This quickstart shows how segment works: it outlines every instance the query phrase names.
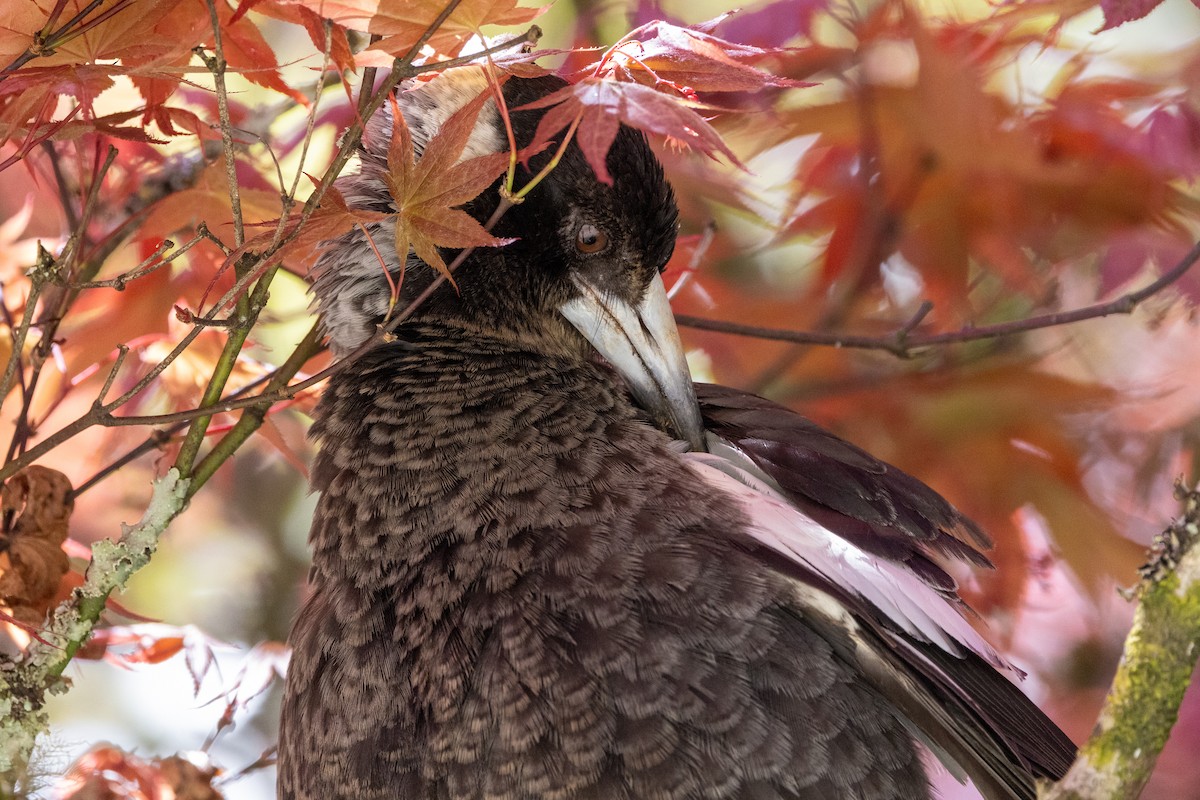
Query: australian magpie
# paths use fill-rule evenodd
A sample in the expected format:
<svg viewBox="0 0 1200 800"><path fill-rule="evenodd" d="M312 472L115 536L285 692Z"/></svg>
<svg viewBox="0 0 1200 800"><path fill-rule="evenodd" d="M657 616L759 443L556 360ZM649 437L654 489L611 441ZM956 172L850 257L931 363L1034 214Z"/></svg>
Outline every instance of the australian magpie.
<svg viewBox="0 0 1200 800"><path fill-rule="evenodd" d="M553 171L493 228L508 245L478 249L389 337L332 378L318 406L313 434L321 444L311 479L320 496L311 531L311 591L295 622L279 749L279 797L285 800L702 800L916 800L930 797L923 748L992 800L1035 797L1035 779L1060 777L1073 757L1073 744L1008 680L1016 671L969 623L945 564L954 558L985 566L985 534L931 489L782 406L730 388L692 385L660 275L674 247L678 215L671 189L643 134L622 126L606 159L613 183L601 182L573 143ZM343 356L369 339L390 312L428 288L436 273L410 253L399 253L386 220L333 241L313 271L313 289L332 349ZM480 70L467 67L400 94L399 105L419 151L451 114L487 88ZM368 124L358 171L338 181L350 206L393 212L385 178L392 120L387 107ZM529 142L543 111L523 107L564 85L547 77L508 80L502 90L519 146ZM478 118L464 157L506 149L502 118L491 100ZM486 221L500 200L493 188L465 208ZM545 150L520 170L526 180L552 157Z"/></svg>

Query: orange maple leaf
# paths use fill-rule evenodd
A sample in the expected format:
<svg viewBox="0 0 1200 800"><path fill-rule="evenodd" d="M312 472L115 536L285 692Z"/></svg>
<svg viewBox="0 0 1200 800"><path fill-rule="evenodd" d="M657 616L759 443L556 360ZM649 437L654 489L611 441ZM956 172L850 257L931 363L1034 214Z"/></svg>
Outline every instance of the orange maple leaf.
<svg viewBox="0 0 1200 800"><path fill-rule="evenodd" d="M375 223L388 219L389 214L365 209L351 209L338 189L331 185L326 191L319 207L308 219L292 240L265 263L269 265L285 259L291 270L303 275L338 238L360 224L365 225ZM274 239L278 218L259 224L264 232L246 241L243 251L266 247ZM285 234L289 235L295 230L295 223L290 221ZM292 216L298 218L301 211L296 211Z"/></svg>
<svg viewBox="0 0 1200 800"><path fill-rule="evenodd" d="M308 0L243 0L238 15L251 7L266 14L300 24L312 25L302 19L297 9L309 8L342 28L380 35L382 39L370 47L368 53L383 52L393 57L405 55L420 39L446 7L446 0L325 0L315 6ZM484 26L512 26L526 24L544 12L548 7L519 7L516 0L462 0L426 43L439 53L454 56L471 37L480 33Z"/></svg>
<svg viewBox="0 0 1200 800"><path fill-rule="evenodd" d="M508 163L508 153L496 153L464 161L460 160L478 114L490 94L485 91L453 115L434 138L430 140L417 161L411 136L402 116L393 104L394 125L388 151L389 173L385 179L395 207L395 236L397 253L406 253L410 248L423 261L449 277L449 271L438 249L504 245L513 240L493 237L476 219L457 207L475 198L498 177Z"/></svg>

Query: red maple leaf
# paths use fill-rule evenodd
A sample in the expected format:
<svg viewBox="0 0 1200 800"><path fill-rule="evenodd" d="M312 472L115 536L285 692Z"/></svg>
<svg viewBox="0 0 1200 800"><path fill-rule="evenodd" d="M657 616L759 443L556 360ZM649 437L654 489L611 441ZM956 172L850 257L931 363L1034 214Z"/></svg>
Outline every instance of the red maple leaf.
<svg viewBox="0 0 1200 800"><path fill-rule="evenodd" d="M548 108L537 128L531 148L536 150L558 132L578 120L576 138L587 160L601 181L612 183L605 162L608 151L622 122L635 128L665 137L710 156L720 153L737 166L741 163L715 130L695 109L704 107L640 84L593 77L589 77L524 106L522 108Z"/></svg>
<svg viewBox="0 0 1200 800"><path fill-rule="evenodd" d="M308 26L298 9L308 9L344 28L383 36L362 55L382 51L392 57L405 55L420 39L446 7L446 0L326 0L315 4L307 0L243 0L238 10L238 15L251 8L272 16ZM509 26L526 24L542 13L546 7L537 8L519 7L516 0L462 0L426 43L441 54L456 55L469 38L480 33L484 26Z"/></svg>
<svg viewBox="0 0 1200 800"><path fill-rule="evenodd" d="M728 16L724 16L690 27L681 27L659 20L648 23L627 34L586 70L597 76L615 73L615 77L660 86L664 84L687 97L694 97L694 92L753 92L768 87L800 87L809 85L778 76L753 67L750 63L783 51L744 45L719 38L708 32Z"/></svg>
<svg viewBox="0 0 1200 800"><path fill-rule="evenodd" d="M449 118L436 137L428 142L417 161L410 134L401 114L393 109L394 126L389 146L387 186L396 208L395 219L396 252L405 253L410 248L426 263L448 276L449 271L437 248L460 248L503 245L511 241L492 236L478 221L457 207L473 199L496 179L508 163L508 153L496 153L464 161L460 159L481 108L490 95L485 91Z"/></svg>

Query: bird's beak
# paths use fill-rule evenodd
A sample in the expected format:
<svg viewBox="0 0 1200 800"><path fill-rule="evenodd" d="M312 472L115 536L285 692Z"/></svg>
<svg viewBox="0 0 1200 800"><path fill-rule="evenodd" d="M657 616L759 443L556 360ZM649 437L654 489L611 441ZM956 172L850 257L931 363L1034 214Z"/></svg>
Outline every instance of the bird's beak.
<svg viewBox="0 0 1200 800"><path fill-rule="evenodd" d="M692 382L675 322L661 277L656 274L637 307L600 289L578 276L572 276L581 295L560 306L560 313L622 374L639 403L653 416L660 427L688 443L695 451L705 450L702 422Z"/></svg>

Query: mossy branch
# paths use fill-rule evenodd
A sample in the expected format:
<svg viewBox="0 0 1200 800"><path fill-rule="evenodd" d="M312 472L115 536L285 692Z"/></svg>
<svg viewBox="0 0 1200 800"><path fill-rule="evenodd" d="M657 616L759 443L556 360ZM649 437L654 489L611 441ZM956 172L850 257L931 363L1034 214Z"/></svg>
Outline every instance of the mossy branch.
<svg viewBox="0 0 1200 800"><path fill-rule="evenodd" d="M1133 592L1139 602L1118 670L1091 738L1081 748L1077 759L1064 779L1039 793L1040 800L1133 800L1139 796L1177 719L1179 707L1200 655L1200 549L1195 546L1200 534L1200 487L1187 492L1179 488L1184 502L1184 514L1158 537L1149 563L1142 567L1142 582Z"/></svg>

